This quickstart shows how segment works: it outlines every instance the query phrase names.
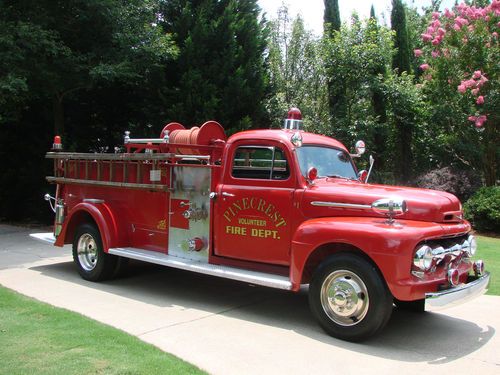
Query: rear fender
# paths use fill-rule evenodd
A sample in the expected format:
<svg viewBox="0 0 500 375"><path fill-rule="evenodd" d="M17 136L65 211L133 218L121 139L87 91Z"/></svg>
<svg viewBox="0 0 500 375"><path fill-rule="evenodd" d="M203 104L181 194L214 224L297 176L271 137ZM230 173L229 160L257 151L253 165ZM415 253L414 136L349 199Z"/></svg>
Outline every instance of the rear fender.
<svg viewBox="0 0 500 375"><path fill-rule="evenodd" d="M83 202L76 205L69 213L64 223L62 230L55 243L56 246L61 246L72 243L74 238L75 233L78 226L84 223L92 222L96 224L100 232L103 244L103 249L106 253L110 247L116 247L118 243L118 224L110 208L104 203L95 204Z"/></svg>

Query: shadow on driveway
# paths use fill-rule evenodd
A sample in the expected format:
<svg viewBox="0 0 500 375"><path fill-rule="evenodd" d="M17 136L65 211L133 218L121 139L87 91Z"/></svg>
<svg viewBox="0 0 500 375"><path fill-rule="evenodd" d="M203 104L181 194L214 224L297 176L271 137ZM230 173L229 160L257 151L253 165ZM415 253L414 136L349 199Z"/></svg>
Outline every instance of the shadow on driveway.
<svg viewBox="0 0 500 375"><path fill-rule="evenodd" d="M384 331L379 335L362 343L350 343L335 339L327 335L316 323L309 310L306 290L295 293L245 284L240 282L139 262L132 262L124 276L118 279L99 283L88 282L80 278L72 262L64 262L50 265L32 267L31 269L50 277L62 280L160 307L176 306L186 309L195 309L232 318L293 331L300 335L343 349L379 357L406 362L426 362L432 364L452 362L477 350L487 343L495 334L495 329L489 325L486 330L472 322L436 313L415 313L394 309L392 317ZM475 308L473 304L469 304L472 316Z"/></svg>

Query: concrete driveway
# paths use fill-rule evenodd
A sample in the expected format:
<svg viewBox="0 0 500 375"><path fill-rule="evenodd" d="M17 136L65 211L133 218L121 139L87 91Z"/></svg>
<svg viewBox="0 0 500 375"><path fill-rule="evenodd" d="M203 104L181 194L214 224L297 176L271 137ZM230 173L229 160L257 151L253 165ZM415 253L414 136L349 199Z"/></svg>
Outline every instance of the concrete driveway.
<svg viewBox="0 0 500 375"><path fill-rule="evenodd" d="M306 291L296 294L142 263L133 263L125 277L102 283L93 283L81 280L73 266L70 247L58 248L32 241L27 234L35 231L0 224L0 284L42 301L77 312L125 331L168 352L172 353L214 374L420 374L424 373L481 374L500 374L500 338L496 331L500 328L500 297L484 296L470 303L438 313L418 314L394 310L391 320L382 334L362 344L348 343L329 337L318 327L309 311Z"/></svg>

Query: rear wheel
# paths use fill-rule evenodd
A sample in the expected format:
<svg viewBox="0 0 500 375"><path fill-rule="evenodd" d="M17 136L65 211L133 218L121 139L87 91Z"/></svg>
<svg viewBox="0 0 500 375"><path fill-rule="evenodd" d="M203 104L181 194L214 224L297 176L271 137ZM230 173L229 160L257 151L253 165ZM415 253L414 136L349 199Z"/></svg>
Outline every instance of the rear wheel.
<svg viewBox="0 0 500 375"><path fill-rule="evenodd" d="M315 272L309 288L309 301L312 312L324 330L332 336L349 341L360 341L374 335L386 325L392 313L392 296L376 268L363 258L349 254L335 254L326 259Z"/></svg>
<svg viewBox="0 0 500 375"><path fill-rule="evenodd" d="M73 243L73 258L79 273L84 280L95 281L100 281L112 277L117 266L117 257L105 253L103 249L101 236L96 226L92 224L87 223L79 226L76 231Z"/></svg>

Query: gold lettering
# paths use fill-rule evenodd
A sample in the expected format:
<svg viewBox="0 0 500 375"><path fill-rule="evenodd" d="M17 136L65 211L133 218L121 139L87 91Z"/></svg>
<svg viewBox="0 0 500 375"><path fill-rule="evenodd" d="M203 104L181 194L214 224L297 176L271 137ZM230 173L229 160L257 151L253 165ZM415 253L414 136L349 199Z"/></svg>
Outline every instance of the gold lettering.
<svg viewBox="0 0 500 375"><path fill-rule="evenodd" d="M233 206L237 209L236 213L237 212L241 211L241 207L239 201L235 201L234 203L233 201Z"/></svg>
<svg viewBox="0 0 500 375"><path fill-rule="evenodd" d="M259 229L252 228L251 232L251 236L254 237L263 238L267 238L280 239L280 237L277 230Z"/></svg>
<svg viewBox="0 0 500 375"><path fill-rule="evenodd" d="M284 218L280 218L282 219L276 224L276 227L279 227L283 225L284 226L286 226L286 220Z"/></svg>
<svg viewBox="0 0 500 375"><path fill-rule="evenodd" d="M275 206L269 203L267 208L266 209L264 213L271 218L272 218L271 212L272 212L275 207Z"/></svg>
<svg viewBox="0 0 500 375"><path fill-rule="evenodd" d="M243 205L243 209L245 210L249 208L249 203L248 205L249 201L248 203L249 199L248 198L244 198L242 199Z"/></svg>
<svg viewBox="0 0 500 375"><path fill-rule="evenodd" d="M226 226L226 233L229 234L246 236L247 234L247 228L243 227L235 226Z"/></svg>
<svg viewBox="0 0 500 375"><path fill-rule="evenodd" d="M264 207L266 203L266 201L262 199L260 199L258 204L257 209L259 211L264 212Z"/></svg>
<svg viewBox="0 0 500 375"><path fill-rule="evenodd" d="M246 197L232 203L223 214L224 218L229 222L232 222L232 220L239 212L244 210L253 209L261 212L265 215L270 218L276 227L285 226L287 225L286 220L279 212L274 204L268 202L262 198ZM266 226L269 224L264 220L242 218L238 218L238 223L243 225ZM278 236L272 238L278 238Z"/></svg>

